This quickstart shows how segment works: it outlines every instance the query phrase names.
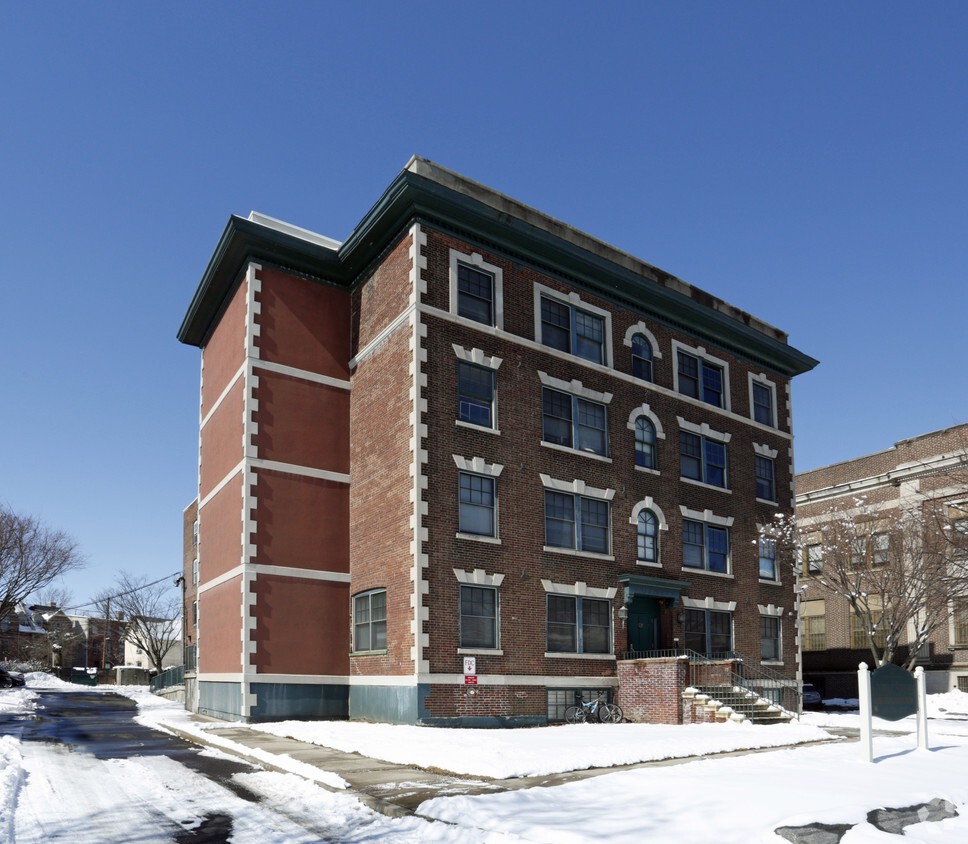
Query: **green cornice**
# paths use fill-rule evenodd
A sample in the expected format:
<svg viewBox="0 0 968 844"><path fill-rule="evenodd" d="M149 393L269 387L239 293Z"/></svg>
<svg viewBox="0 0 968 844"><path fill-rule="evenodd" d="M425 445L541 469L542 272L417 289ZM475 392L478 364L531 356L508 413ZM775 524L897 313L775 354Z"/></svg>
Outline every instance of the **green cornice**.
<svg viewBox="0 0 968 844"><path fill-rule="evenodd" d="M271 264L313 279L350 288L360 281L361 274L414 219L496 250L635 311L670 324L789 377L812 369L818 362L787 344L783 333L660 270L564 224L423 159L415 159L397 177L342 245L336 251L239 217L231 216L180 328L177 338L186 344L203 345L249 260Z"/></svg>

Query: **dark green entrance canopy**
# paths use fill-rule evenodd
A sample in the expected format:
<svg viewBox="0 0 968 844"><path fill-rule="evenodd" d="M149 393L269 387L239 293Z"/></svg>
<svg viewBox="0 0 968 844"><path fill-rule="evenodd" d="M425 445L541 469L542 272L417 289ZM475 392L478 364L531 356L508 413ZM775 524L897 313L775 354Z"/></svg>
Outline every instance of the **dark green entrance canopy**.
<svg viewBox="0 0 968 844"><path fill-rule="evenodd" d="M624 574L619 576L619 582L624 586L625 594L625 604L629 605L636 596L641 596L671 600L670 606L675 607L680 603L681 592L689 588L690 583L681 581L635 574Z"/></svg>

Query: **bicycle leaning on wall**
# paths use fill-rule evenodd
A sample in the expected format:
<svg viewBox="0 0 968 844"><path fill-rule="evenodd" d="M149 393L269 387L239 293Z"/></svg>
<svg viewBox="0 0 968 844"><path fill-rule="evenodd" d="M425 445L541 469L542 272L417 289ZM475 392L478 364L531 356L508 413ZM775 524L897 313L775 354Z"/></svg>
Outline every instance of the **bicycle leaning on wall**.
<svg viewBox="0 0 968 844"><path fill-rule="evenodd" d="M620 723L624 717L624 713L618 704L607 702L604 694L600 694L596 699L587 702L583 700L577 705L570 706L565 710L564 719L567 723L584 723L597 720L602 723Z"/></svg>

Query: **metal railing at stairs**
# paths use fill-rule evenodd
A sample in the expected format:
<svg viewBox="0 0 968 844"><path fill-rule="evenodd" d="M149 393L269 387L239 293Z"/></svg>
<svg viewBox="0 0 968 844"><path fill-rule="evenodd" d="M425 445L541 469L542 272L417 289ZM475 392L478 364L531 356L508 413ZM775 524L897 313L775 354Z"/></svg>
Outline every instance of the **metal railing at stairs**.
<svg viewBox="0 0 968 844"><path fill-rule="evenodd" d="M736 651L730 651L706 655L682 648L646 651L630 651L620 655L619 659L636 659L677 658L689 660L689 682L692 687L740 713L755 723L770 723L799 717L801 710L801 691L795 679L758 664Z"/></svg>

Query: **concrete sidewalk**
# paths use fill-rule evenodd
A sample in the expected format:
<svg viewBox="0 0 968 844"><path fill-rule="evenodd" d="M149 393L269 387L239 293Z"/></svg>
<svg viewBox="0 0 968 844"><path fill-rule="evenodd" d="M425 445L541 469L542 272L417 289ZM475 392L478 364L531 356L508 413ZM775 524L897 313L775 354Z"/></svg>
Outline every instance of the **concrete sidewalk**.
<svg viewBox="0 0 968 844"><path fill-rule="evenodd" d="M284 767L272 765L264 756L287 756L326 772L337 774L349 784L346 790L316 783L334 792L352 794L369 807L391 817L401 817L413 814L422 802L440 796L473 795L539 787L550 787L615 772L640 768L687 764L701 759L722 758L783 749L776 747L685 757L604 768L592 768L540 776L503 779L457 775L447 771L431 770L388 762L253 730L243 724L196 716L208 725L206 732L232 743L230 747L206 739L204 734L189 733L170 725L162 725L186 741L233 755L259 767L284 773L293 773Z"/></svg>

